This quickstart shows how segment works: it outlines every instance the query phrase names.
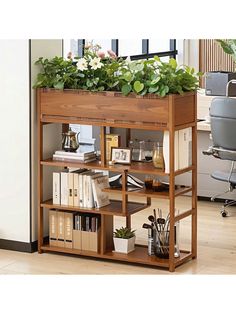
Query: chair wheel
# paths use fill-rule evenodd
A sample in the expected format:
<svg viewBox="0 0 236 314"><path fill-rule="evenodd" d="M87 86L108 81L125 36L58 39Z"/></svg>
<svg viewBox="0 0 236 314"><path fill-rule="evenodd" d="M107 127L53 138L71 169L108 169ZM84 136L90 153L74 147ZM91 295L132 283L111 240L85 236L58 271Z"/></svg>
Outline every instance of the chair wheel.
<svg viewBox="0 0 236 314"><path fill-rule="evenodd" d="M222 217L226 217L227 216L227 212L222 212L221 215L222 213Z"/></svg>

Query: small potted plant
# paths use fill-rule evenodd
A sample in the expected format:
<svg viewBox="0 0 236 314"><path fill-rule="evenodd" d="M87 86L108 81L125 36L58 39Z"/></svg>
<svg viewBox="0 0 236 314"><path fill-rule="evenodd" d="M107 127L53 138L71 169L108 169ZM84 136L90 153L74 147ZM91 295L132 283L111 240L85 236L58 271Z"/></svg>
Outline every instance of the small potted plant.
<svg viewBox="0 0 236 314"><path fill-rule="evenodd" d="M131 229L126 227L122 227L120 228L115 230L113 239L114 241L115 251L120 253L124 253L128 254L129 252L134 251L135 241L135 230L131 230Z"/></svg>

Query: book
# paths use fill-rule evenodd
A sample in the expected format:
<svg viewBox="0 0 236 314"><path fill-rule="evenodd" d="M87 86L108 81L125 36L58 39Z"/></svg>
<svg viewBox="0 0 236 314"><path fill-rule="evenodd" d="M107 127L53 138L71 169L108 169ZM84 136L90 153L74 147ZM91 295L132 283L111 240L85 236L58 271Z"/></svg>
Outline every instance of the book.
<svg viewBox="0 0 236 314"><path fill-rule="evenodd" d="M71 157L56 155L54 153L53 158L53 160L60 161L73 161L73 162L77 161L81 163L88 163L94 161L96 161L96 155L93 156L93 157L85 159L80 157L76 157L70 156Z"/></svg>
<svg viewBox="0 0 236 314"><path fill-rule="evenodd" d="M82 207L83 207L84 203L84 181L83 176L89 173L92 173L92 171L88 170L87 171L80 173L79 174L79 206Z"/></svg>
<svg viewBox="0 0 236 314"><path fill-rule="evenodd" d="M96 172L98 173L93 173L87 174L85 179L86 181L86 185L85 189L86 189L84 197L85 197L85 207L89 208L93 208L95 206L94 201L94 199L92 187L92 179L95 178L100 177L104 174L101 172Z"/></svg>
<svg viewBox="0 0 236 314"><path fill-rule="evenodd" d="M119 147L120 145L120 135L118 134L106 134L106 158L107 160L111 160L111 148L114 147Z"/></svg>
<svg viewBox="0 0 236 314"><path fill-rule="evenodd" d="M170 154L169 147L170 149L169 138L169 131L164 131L163 142L163 155L165 167L165 173L169 173L170 171ZM179 168L179 131L175 131L174 148L174 169L176 172Z"/></svg>
<svg viewBox="0 0 236 314"><path fill-rule="evenodd" d="M54 155L64 156L68 156L66 157L70 156L83 158L88 156L95 155L95 151L93 150L85 152L79 152L81 151L73 152L67 152L63 150L58 150L60 151L55 151Z"/></svg>
<svg viewBox="0 0 236 314"><path fill-rule="evenodd" d="M70 206L74 206L74 174L71 172L69 172L68 175L68 205Z"/></svg>
<svg viewBox="0 0 236 314"><path fill-rule="evenodd" d="M129 174L127 176L127 187L142 188L143 188L144 184L144 182L137 178ZM113 176L109 178L109 185L114 188L121 188L122 186L122 175L120 174Z"/></svg>
<svg viewBox="0 0 236 314"><path fill-rule="evenodd" d="M57 223L57 211L53 209L50 209L49 212L49 241L50 245L55 246L57 246L57 241L58 237L57 234L58 230Z"/></svg>
<svg viewBox="0 0 236 314"><path fill-rule="evenodd" d="M53 204L55 204L60 205L61 199L60 182L61 178L60 180L60 173L58 172L53 172Z"/></svg>
<svg viewBox="0 0 236 314"><path fill-rule="evenodd" d="M187 128L179 130L179 169L182 169L190 166L192 162L192 148L191 150L192 144L192 129L190 128Z"/></svg>
<svg viewBox="0 0 236 314"><path fill-rule="evenodd" d="M72 241L73 221L73 212L65 212L64 215L64 246L68 248L72 248Z"/></svg>
<svg viewBox="0 0 236 314"><path fill-rule="evenodd" d="M92 179L92 187L94 199L94 202L95 208L100 208L109 204L110 204L108 193L103 191L104 188L108 188L109 186L109 179L107 175L103 176L95 178Z"/></svg>
<svg viewBox="0 0 236 314"><path fill-rule="evenodd" d="M69 204L69 186L68 173L66 172L61 172L61 205L65 205L68 206Z"/></svg>
<svg viewBox="0 0 236 314"><path fill-rule="evenodd" d="M66 214L62 211L58 211L57 214L57 236L58 234L57 242L57 246L62 247L64 247L65 236L64 221L64 214Z"/></svg>

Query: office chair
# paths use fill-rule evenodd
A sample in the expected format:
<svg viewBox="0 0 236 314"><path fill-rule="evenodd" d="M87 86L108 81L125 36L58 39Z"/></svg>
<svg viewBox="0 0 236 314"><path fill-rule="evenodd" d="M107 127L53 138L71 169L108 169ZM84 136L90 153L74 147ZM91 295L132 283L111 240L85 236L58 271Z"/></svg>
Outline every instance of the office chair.
<svg viewBox="0 0 236 314"><path fill-rule="evenodd" d="M224 160L231 160L231 167L229 172L216 171L211 174L211 177L219 181L228 182L229 186L228 190L222 193L216 195L211 198L211 201L213 201L218 197L226 193L231 192L236 188L236 172L234 172L234 164L236 160L236 98L228 98L228 89L230 84L236 84L236 80L232 80L228 82L226 89L226 97L217 97L212 100L210 108L210 112L211 132L213 144L207 151L203 151L203 154L207 155L211 155L216 158ZM228 213L226 209L228 206L236 204L236 200L229 201L227 199L221 209L221 213L222 217L226 217Z"/></svg>

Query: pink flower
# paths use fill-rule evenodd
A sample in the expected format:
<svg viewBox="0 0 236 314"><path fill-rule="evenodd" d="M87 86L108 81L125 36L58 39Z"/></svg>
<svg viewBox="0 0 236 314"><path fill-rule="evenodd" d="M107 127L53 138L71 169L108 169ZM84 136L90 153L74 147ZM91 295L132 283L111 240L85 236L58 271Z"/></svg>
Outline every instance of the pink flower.
<svg viewBox="0 0 236 314"><path fill-rule="evenodd" d="M73 59L72 51L71 53L70 51L67 55L67 58L71 60Z"/></svg>
<svg viewBox="0 0 236 314"><path fill-rule="evenodd" d="M107 51L109 55L112 59L116 59L117 57L116 53L114 51L110 50Z"/></svg>
<svg viewBox="0 0 236 314"><path fill-rule="evenodd" d="M105 56L105 52L101 51L98 51L97 54L97 56L101 58L102 60Z"/></svg>

